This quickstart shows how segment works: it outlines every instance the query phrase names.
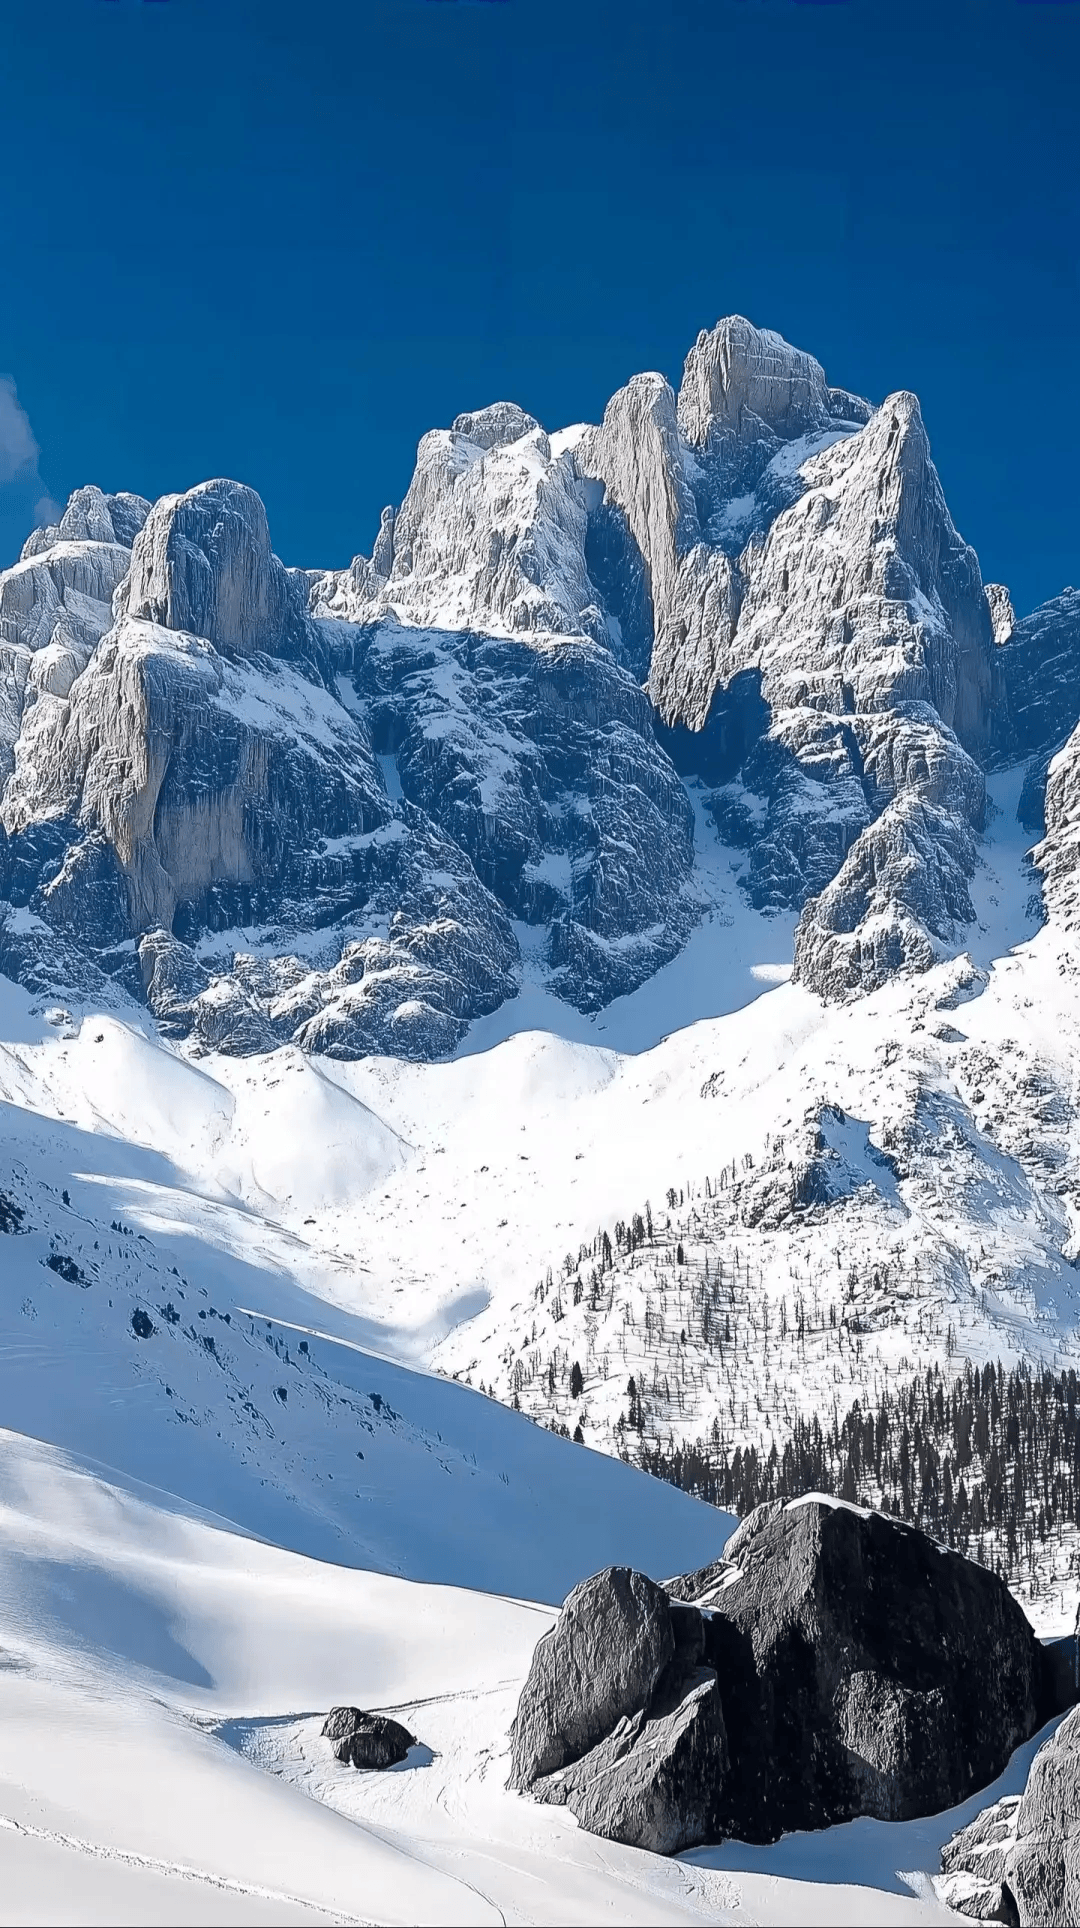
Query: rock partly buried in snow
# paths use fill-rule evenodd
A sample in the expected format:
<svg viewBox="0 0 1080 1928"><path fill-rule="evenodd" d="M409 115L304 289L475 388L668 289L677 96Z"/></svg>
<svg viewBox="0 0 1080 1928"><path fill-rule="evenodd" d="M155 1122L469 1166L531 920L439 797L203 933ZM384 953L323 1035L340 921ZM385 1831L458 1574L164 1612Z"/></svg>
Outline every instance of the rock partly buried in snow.
<svg viewBox="0 0 1080 1928"><path fill-rule="evenodd" d="M712 1608L706 1650L721 1679L733 1769L722 1811L724 1831L762 1839L867 1814L895 1821L950 1807L992 1779L1054 1708L1057 1680L1019 1605L996 1575L887 1516L814 1498L758 1508L731 1537L721 1569L680 1584L681 1595Z"/></svg>
<svg viewBox="0 0 1080 1928"><path fill-rule="evenodd" d="M1001 1771L1011 1754L1066 1698L1054 1667L1005 1585L996 1576L889 1517L812 1497L760 1507L743 1522L716 1565L657 1587L625 1569L608 1569L573 1591L560 1620L537 1650L513 1728L511 1785L571 1807L583 1825L610 1838L669 1851L724 1834L760 1841L865 1815L896 1821L954 1806Z"/></svg>
<svg viewBox="0 0 1080 1928"><path fill-rule="evenodd" d="M952 1909L975 1919L1018 1924L1020 1928L1051 1928L1080 1921L1080 1709L1074 1709L1035 1756L1023 1796L1007 1797L987 1809L948 1843L942 1853L942 1874L934 1881L939 1897Z"/></svg>
<svg viewBox="0 0 1080 1928"><path fill-rule="evenodd" d="M708 1838L716 1791L727 1767L726 1739L715 1670L702 1664L702 1616L685 1612L645 1575L615 1566L594 1575L573 1590L555 1627L538 1645L513 1725L510 1785L549 1803L569 1806L583 1827L603 1837L669 1854Z"/></svg>
<svg viewBox="0 0 1080 1928"><path fill-rule="evenodd" d="M402 1724L384 1715L367 1712L352 1706L343 1705L332 1708L321 1730L322 1736L331 1742L335 1759L359 1769L375 1769L391 1767L405 1760L411 1747L417 1744L415 1738Z"/></svg>

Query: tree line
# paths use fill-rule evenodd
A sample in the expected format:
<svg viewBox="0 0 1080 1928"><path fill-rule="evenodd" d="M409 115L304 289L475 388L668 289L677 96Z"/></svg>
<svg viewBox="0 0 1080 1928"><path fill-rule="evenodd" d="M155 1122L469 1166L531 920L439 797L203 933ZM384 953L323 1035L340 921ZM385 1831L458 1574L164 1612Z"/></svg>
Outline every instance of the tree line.
<svg viewBox="0 0 1080 1928"><path fill-rule="evenodd" d="M811 1490L879 1508L920 1527L940 1542L997 1569L1008 1580L1036 1581L1040 1549L1067 1529L1080 1527L1080 1380L1075 1370L969 1364L951 1381L936 1364L905 1386L853 1402L845 1414L799 1416L782 1448L760 1453L754 1445L727 1449L718 1418L708 1434L687 1445L659 1445L642 1440L638 1452L627 1451L647 1471L742 1517L763 1501L793 1498Z"/></svg>

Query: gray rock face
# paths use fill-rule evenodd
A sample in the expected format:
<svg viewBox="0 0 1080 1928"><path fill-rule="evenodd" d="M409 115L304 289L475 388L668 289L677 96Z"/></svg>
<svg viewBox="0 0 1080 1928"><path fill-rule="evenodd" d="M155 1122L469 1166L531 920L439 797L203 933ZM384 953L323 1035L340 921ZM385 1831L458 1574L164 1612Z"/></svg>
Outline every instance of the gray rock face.
<svg viewBox="0 0 1080 1928"><path fill-rule="evenodd" d="M415 1737L401 1724L386 1716L343 1705L332 1709L321 1730L323 1738L330 1740L335 1758L358 1769L378 1769L393 1766L406 1759L410 1748L416 1744Z"/></svg>
<svg viewBox="0 0 1080 1928"><path fill-rule="evenodd" d="M633 989L679 949L698 911L688 887L693 861L693 818L685 791L653 735L647 701L630 676L597 644L579 640L542 649L516 640L384 624L360 634L352 649L351 683L380 750L393 751L401 789L466 854L483 882L516 918L550 927L547 954L553 990L582 1009L595 1009L612 997Z"/></svg>
<svg viewBox="0 0 1080 1928"><path fill-rule="evenodd" d="M220 480L204 483L182 495L162 498L151 511L134 544L124 585L117 596L115 612L207 639L224 657L240 657L263 651L279 656L303 655L313 647L302 590L271 551L265 508L254 491L237 482Z"/></svg>
<svg viewBox="0 0 1080 1928"><path fill-rule="evenodd" d="M867 1814L898 1820L952 1806L1001 1772L1015 1746L1032 1734L1053 1709L1059 1683L1021 1610L998 1577L893 1519L822 1500L758 1507L729 1541L720 1572L691 1577L678 1591L713 1612L707 1627L706 1657L718 1668L732 1760L723 1831L759 1839Z"/></svg>
<svg viewBox="0 0 1080 1928"><path fill-rule="evenodd" d="M1053 1928L1080 1920L1080 1709L1074 1709L1036 1754L1023 1796L1002 1799L949 1841L942 1854L942 1874L934 1883L942 1900L959 1913L978 1919L1017 1924L1019 1928Z"/></svg>
<svg viewBox="0 0 1080 1928"><path fill-rule="evenodd" d="M130 549L152 506L145 498L131 493L105 494L93 484L76 490L71 496L58 524L35 529L22 548L22 560L39 555L61 543L72 542L87 542L119 545Z"/></svg>
<svg viewBox="0 0 1080 1928"><path fill-rule="evenodd" d="M1050 827L1046 813L1048 769L1055 753L1063 749L1080 716L1080 590L1068 589L1011 626L1001 640L1000 659L1007 699L1000 713L991 747L990 762L1002 766L1029 759L1018 814L1020 823L1038 837Z"/></svg>
<svg viewBox="0 0 1080 1928"><path fill-rule="evenodd" d="M962 945L964 927L974 919L968 888L976 863L975 843L969 823L961 816L910 793L898 797L854 842L834 879L808 904L795 934L795 976L829 998L871 993L896 973L921 973Z"/></svg>
<svg viewBox="0 0 1080 1928"><path fill-rule="evenodd" d="M608 1568L581 1583L570 1593L555 1628L538 1644L512 1729L511 1785L521 1788L586 1754L626 1717L638 1713L650 1700L659 1679L674 1658L675 1647L668 1601L662 1589L642 1575L627 1568Z"/></svg>
<svg viewBox="0 0 1080 1928"><path fill-rule="evenodd" d="M582 1758L532 1786L533 1797L558 1805L568 1805L582 1827L597 1835L657 1853L671 1854L708 1840L716 1788L728 1769L726 1735L716 1674L712 1668L702 1667L682 1676L653 1697L647 1712L642 1708L621 1719L610 1734Z"/></svg>
<svg viewBox="0 0 1080 1928"><path fill-rule="evenodd" d="M1050 921L1067 931L1080 929L1080 729L1079 725L1056 755L1036 761L1036 768L1045 767L1045 834L1031 852L1031 858L1042 879L1044 904Z"/></svg>
<svg viewBox="0 0 1080 1928"><path fill-rule="evenodd" d="M687 1614L646 1576L617 1566L596 1574L573 1590L553 1631L539 1642L513 1725L510 1786L530 1792L537 1800L569 1806L584 1827L607 1838L668 1854L706 1839L717 1785L727 1768L726 1740L715 1671L700 1664L702 1649L700 1616Z"/></svg>
<svg viewBox="0 0 1080 1928"><path fill-rule="evenodd" d="M417 626L502 634L607 637L607 626L585 563L586 504L569 454L553 455L548 435L528 416L508 403L458 418L451 430L433 430L422 438L409 491L393 518L389 542L385 517L372 562L358 557L347 571L328 573L314 582L310 604L315 613L364 623L392 614Z"/></svg>
<svg viewBox="0 0 1080 1928"><path fill-rule="evenodd" d="M867 1814L896 1821L951 1807L999 1773L1013 1749L1067 1699L1069 1690L1006 1588L994 1575L885 1516L815 1499L760 1507L743 1522L714 1566L666 1583L670 1624L652 1584L624 1569L608 1569L573 1591L558 1624L537 1649L513 1729L511 1785L571 1807L583 1825L613 1838L666 1851L725 1834L758 1841Z"/></svg>
<svg viewBox="0 0 1080 1928"><path fill-rule="evenodd" d="M1016 622L1015 614L1010 593L1006 585L999 584L985 584L985 593L990 614L995 645L1001 646L1009 642Z"/></svg>
<svg viewBox="0 0 1080 1928"><path fill-rule="evenodd" d="M471 1017L493 1008L516 989L517 946L505 913L464 857L421 812L391 802L362 721L299 666L264 657L229 661L204 640L124 615L108 633L69 693L18 739L2 810L7 896L65 930L133 989L141 988L132 939L142 939L142 981L152 1007L175 1035L191 1035L202 1047L248 1053L291 1038L338 1056L383 1049L422 1058L450 1050ZM228 937L262 931L267 961L237 968L251 941ZM36 950L19 968L37 971Z"/></svg>
<svg viewBox="0 0 1080 1928"><path fill-rule="evenodd" d="M775 332L757 328L741 316L723 318L712 331L702 331L686 359L678 401L678 427L687 445L696 451L722 456L743 483L754 470L759 474L782 443L828 427L837 420L861 424L869 419L871 409L863 399L827 385L822 367L812 356L791 346Z"/></svg>
<svg viewBox="0 0 1080 1928"><path fill-rule="evenodd" d="M898 795L952 815L947 863L911 880L898 913L903 939L882 942L875 920L851 946L827 941L839 916L845 936L854 936L853 909L870 898L850 877L817 916L809 911L795 963L802 980L829 996L864 991L895 969L925 969L972 916L966 890L955 888L956 851L966 854L986 806L974 754L984 750L1001 688L989 606L974 557L949 519L915 397L896 394L877 409L829 385L815 360L736 316L700 338L688 358L678 401L660 376L638 377L609 404L602 427L587 434L575 449L578 470L604 484L603 514L620 516L643 561L653 631L648 687L678 764L729 780L712 801L723 834L749 847L744 884L759 907L800 906L830 884L858 840ZM903 810L855 859L857 873L885 865L889 878L921 865L925 840L905 834ZM752 674L765 718L757 741L744 739L745 698L732 702L739 682ZM958 915L941 918L943 893Z"/></svg>

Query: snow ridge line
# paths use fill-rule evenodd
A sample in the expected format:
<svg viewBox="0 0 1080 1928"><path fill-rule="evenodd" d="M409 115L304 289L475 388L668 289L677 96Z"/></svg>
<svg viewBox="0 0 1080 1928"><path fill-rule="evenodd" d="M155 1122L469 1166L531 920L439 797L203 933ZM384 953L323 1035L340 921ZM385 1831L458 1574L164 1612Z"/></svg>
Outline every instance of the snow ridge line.
<svg viewBox="0 0 1080 1928"><path fill-rule="evenodd" d="M306 1898L204 1871L185 1864L176 1863L89 1841L57 1831L46 1829L0 1814L0 1828L100 1860L117 1862L138 1869L181 1879L200 1882L223 1891L307 1909L344 1928L373 1928L370 1919L336 1912Z"/></svg>

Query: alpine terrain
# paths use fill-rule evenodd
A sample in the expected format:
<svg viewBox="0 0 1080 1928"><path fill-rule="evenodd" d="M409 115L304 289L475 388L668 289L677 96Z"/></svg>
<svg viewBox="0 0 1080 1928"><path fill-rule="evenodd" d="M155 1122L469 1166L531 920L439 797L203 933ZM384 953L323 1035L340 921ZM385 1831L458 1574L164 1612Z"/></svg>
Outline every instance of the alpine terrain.
<svg viewBox="0 0 1080 1928"><path fill-rule="evenodd" d="M679 388L644 372L611 397L600 422L548 429L514 402L493 401L422 437L410 486L348 568L285 565L254 487L220 478L155 501L83 486L0 577L0 1831L5 1920L447 1922L1051 1920L1075 1873L1072 1716L1025 1780L1076 1688L1055 1639L1072 1633L1080 1600L1080 590L1019 617L952 523L914 394L867 400L831 384L814 356L734 315L692 343Z"/></svg>

